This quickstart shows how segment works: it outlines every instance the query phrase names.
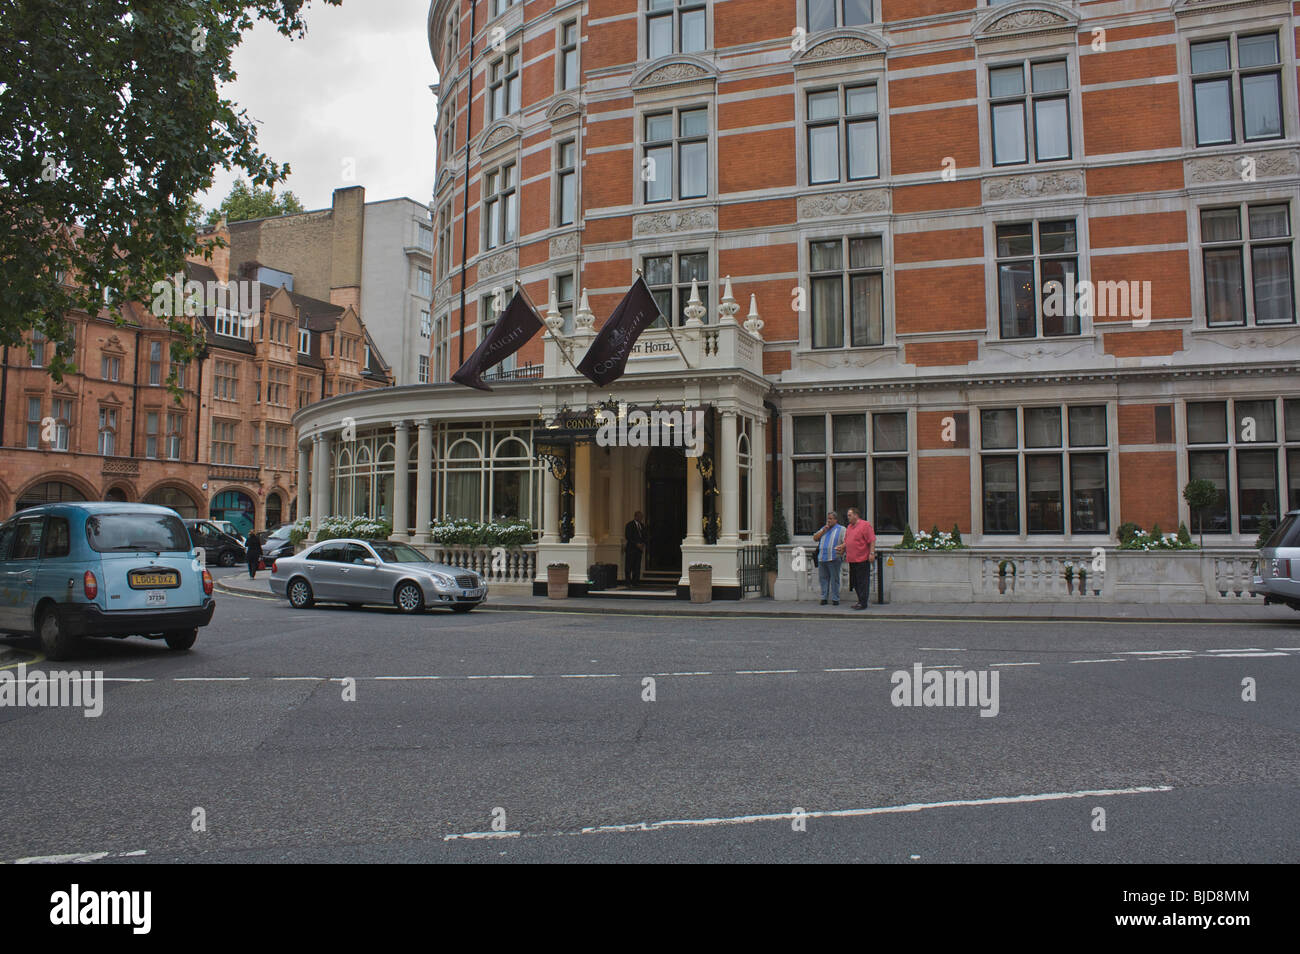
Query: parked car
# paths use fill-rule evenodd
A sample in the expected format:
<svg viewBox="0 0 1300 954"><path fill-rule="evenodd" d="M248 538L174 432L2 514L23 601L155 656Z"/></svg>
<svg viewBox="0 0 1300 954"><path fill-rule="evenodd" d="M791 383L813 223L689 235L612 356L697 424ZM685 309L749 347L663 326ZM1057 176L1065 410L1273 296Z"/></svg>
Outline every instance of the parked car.
<svg viewBox="0 0 1300 954"><path fill-rule="evenodd" d="M186 528L176 512L161 506L128 503L88 502L41 505L21 511L0 525L0 631L38 636L45 655L52 660L66 659L77 636L141 636L164 639L171 650L186 650L193 646L200 628L210 622L215 606L212 577L200 564Z"/></svg>
<svg viewBox="0 0 1300 954"><path fill-rule="evenodd" d="M342 602L354 607L366 604L386 604L395 606L404 613L415 613L434 606L445 606L457 612L468 612L487 600L487 586L482 577L475 572L433 562L415 548L403 543L347 538L321 542L297 555L277 559L272 565L271 588L276 595L287 598L295 609L309 608L316 602Z"/></svg>
<svg viewBox="0 0 1300 954"><path fill-rule="evenodd" d="M246 536L238 530L233 522L226 520L219 520L213 519L209 521L214 525L222 532L230 536L239 542L242 546L246 546Z"/></svg>
<svg viewBox="0 0 1300 954"><path fill-rule="evenodd" d="M293 525L285 524L267 533L262 543L263 559L268 566L276 559L286 556L292 556L295 548L290 540L290 532Z"/></svg>
<svg viewBox="0 0 1300 954"><path fill-rule="evenodd" d="M1300 611L1300 509L1288 512L1261 549L1251 587L1251 594L1263 596L1265 603L1281 603Z"/></svg>
<svg viewBox="0 0 1300 954"><path fill-rule="evenodd" d="M204 550L204 563L227 567L232 567L246 559L243 541L225 532L213 521L201 519L189 519L184 522L190 533L194 546Z"/></svg>

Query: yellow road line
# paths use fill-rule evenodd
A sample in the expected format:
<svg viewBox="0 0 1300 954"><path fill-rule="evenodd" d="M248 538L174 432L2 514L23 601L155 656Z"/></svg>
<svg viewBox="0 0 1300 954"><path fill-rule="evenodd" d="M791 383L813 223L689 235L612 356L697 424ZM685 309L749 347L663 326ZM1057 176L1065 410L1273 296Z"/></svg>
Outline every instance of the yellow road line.
<svg viewBox="0 0 1300 954"><path fill-rule="evenodd" d="M33 665L45 661L44 655L38 652L34 652L29 650L13 649L8 651L31 654L32 658L20 660L12 663L0 665L0 670L5 670L15 668L21 665Z"/></svg>

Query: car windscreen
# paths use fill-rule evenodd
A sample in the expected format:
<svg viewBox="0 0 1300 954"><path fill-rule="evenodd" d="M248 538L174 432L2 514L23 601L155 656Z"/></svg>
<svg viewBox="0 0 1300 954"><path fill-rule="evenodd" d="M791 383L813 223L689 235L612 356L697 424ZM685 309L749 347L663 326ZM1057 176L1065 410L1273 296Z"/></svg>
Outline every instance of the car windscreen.
<svg viewBox="0 0 1300 954"><path fill-rule="evenodd" d="M1293 547L1300 547L1300 515L1293 514L1287 516L1265 543L1264 548Z"/></svg>
<svg viewBox="0 0 1300 954"><path fill-rule="evenodd" d="M126 513L95 514L88 517L86 523L86 536L92 548L100 552L188 552L192 545L184 524L174 514Z"/></svg>
<svg viewBox="0 0 1300 954"><path fill-rule="evenodd" d="M394 544L383 544L373 545L373 549L382 561L386 563L423 563L432 562L415 548L404 544L398 543Z"/></svg>

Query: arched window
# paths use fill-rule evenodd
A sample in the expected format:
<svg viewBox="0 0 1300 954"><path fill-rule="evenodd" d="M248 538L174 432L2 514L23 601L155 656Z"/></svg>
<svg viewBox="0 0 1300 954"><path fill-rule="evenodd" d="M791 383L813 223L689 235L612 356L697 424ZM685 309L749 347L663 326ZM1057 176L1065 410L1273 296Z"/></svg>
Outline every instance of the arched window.
<svg viewBox="0 0 1300 954"><path fill-rule="evenodd" d="M15 509L20 510L43 504L70 501L85 501L84 495L72 485L58 481L49 481L32 486L18 498Z"/></svg>
<svg viewBox="0 0 1300 954"><path fill-rule="evenodd" d="M229 521L242 536L247 536L255 527L255 509L251 497L240 491L229 490L217 495L213 500L209 510L211 519Z"/></svg>
<svg viewBox="0 0 1300 954"><path fill-rule="evenodd" d="M281 496L277 493L272 493L268 497L266 504L265 523L266 529L273 529L282 523L282 510L283 502Z"/></svg>
<svg viewBox="0 0 1300 954"><path fill-rule="evenodd" d="M182 518L195 519L199 517L199 508L196 502L183 492L174 488L164 487L156 490L145 496L144 503L167 507L177 512Z"/></svg>

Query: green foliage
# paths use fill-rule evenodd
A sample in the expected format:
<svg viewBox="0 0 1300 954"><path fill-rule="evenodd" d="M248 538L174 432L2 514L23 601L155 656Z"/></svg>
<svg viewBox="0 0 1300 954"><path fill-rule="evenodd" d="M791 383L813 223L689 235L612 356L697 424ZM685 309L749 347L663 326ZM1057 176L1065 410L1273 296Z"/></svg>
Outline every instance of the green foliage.
<svg viewBox="0 0 1300 954"><path fill-rule="evenodd" d="M207 225L214 225L223 217L229 222L235 222L302 212L306 210L293 192L287 191L277 196L272 188L263 189L253 186L241 177L236 180L229 194L218 206L207 214Z"/></svg>
<svg viewBox="0 0 1300 954"><path fill-rule="evenodd" d="M905 523L903 534L897 549L911 549L915 548L915 537L909 525Z"/></svg>
<svg viewBox="0 0 1300 954"><path fill-rule="evenodd" d="M903 537L895 549L902 550L929 551L966 549L965 545L961 541L959 533L954 534L938 531L937 526L929 532L920 531L913 535L906 525Z"/></svg>
<svg viewBox="0 0 1300 954"><path fill-rule="evenodd" d="M1191 537L1185 522L1180 521L1177 536L1178 544L1185 548L1190 548L1192 544Z"/></svg>
<svg viewBox="0 0 1300 954"><path fill-rule="evenodd" d="M1256 549L1262 548L1274 531L1274 526L1271 519L1272 513L1271 507L1265 502L1261 515L1259 525L1259 533L1255 545Z"/></svg>
<svg viewBox="0 0 1300 954"><path fill-rule="evenodd" d="M1193 512L1199 511L1211 506L1216 502L1218 495L1218 490L1214 483L1207 479L1196 479L1188 482L1184 487L1183 494L1185 500Z"/></svg>
<svg viewBox="0 0 1300 954"><path fill-rule="evenodd" d="M153 284L183 270L187 254L200 252L193 197L210 188L218 167L246 171L255 187L283 182L290 171L258 150L255 122L221 92L236 77L230 59L241 38L259 19L273 23L285 37L304 36L303 0L174 0L168 3L116 0L57 3L46 0L6 0L0 20L0 269L0 346L23 346L29 331L39 331L56 344L47 369L56 382L74 369L66 315L73 310L126 322L125 302L151 302ZM184 362L201 350L202 333L191 319L160 316L178 338L172 352Z"/></svg>
<svg viewBox="0 0 1300 954"><path fill-rule="evenodd" d="M998 564L998 576L1003 577L1009 575L1016 576L1016 567L1013 561L1006 559L1001 559Z"/></svg>
<svg viewBox="0 0 1300 954"><path fill-rule="evenodd" d="M1149 533L1133 523L1131 530L1120 544L1119 550L1170 550L1199 549L1198 545L1190 540L1190 534L1165 535L1156 524ZM1179 531L1186 531L1183 526Z"/></svg>
<svg viewBox="0 0 1300 954"><path fill-rule="evenodd" d="M376 520L366 517L353 517L331 516L323 518L316 534L316 542L340 538L387 539L392 533L391 520Z"/></svg>
<svg viewBox="0 0 1300 954"><path fill-rule="evenodd" d="M778 568L778 546L789 544L790 538L781 500L777 498L774 504L772 523L764 550L762 564L765 572L776 572Z"/></svg>
<svg viewBox="0 0 1300 954"><path fill-rule="evenodd" d="M1117 537L1119 542L1122 547L1130 542L1137 531L1141 529L1139 524L1130 521L1121 524L1117 530Z"/></svg>
<svg viewBox="0 0 1300 954"><path fill-rule="evenodd" d="M964 548L964 544L962 540L960 530L958 524L954 523L951 533L952 540L956 544L957 548Z"/></svg>

